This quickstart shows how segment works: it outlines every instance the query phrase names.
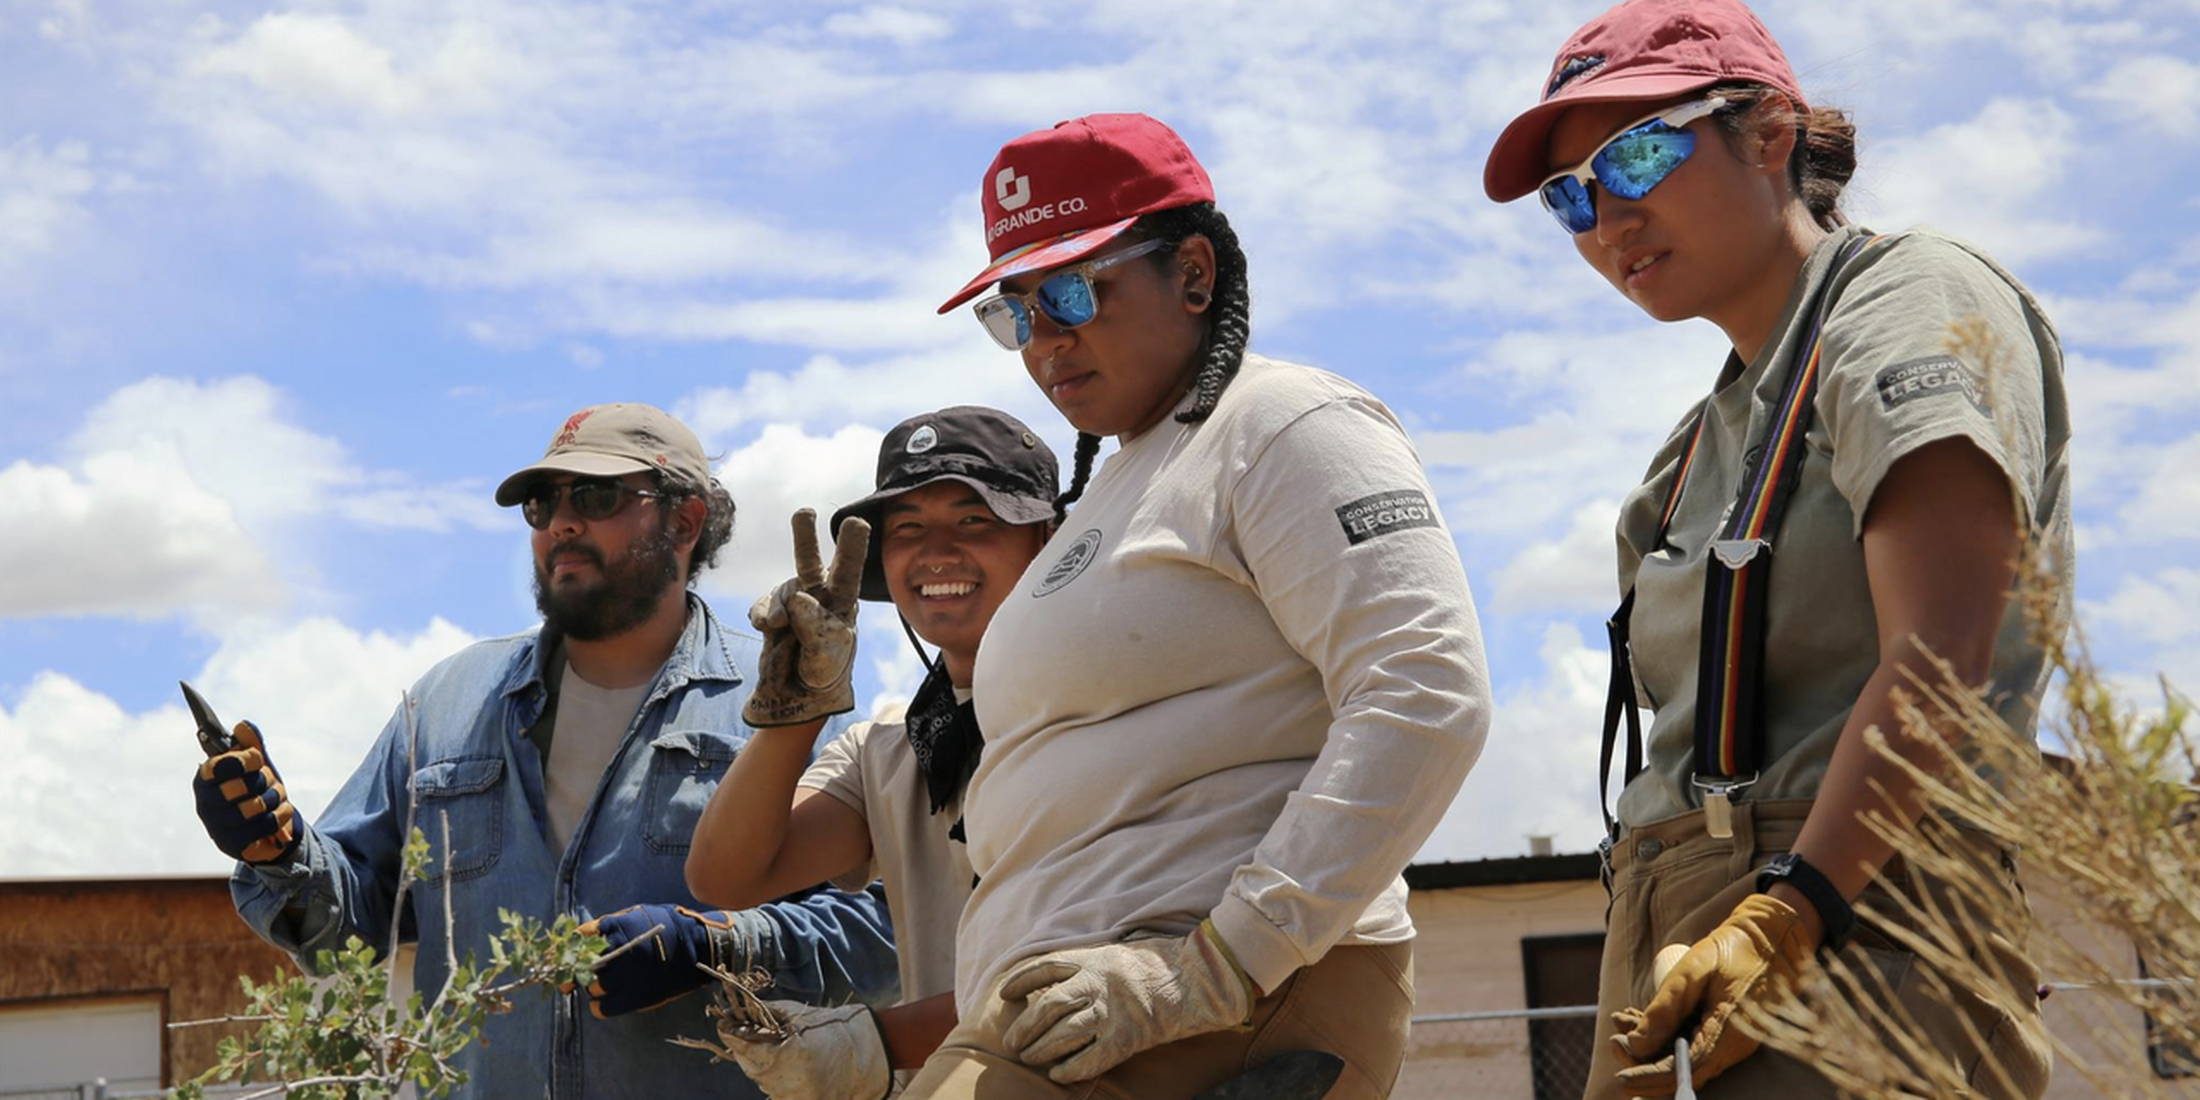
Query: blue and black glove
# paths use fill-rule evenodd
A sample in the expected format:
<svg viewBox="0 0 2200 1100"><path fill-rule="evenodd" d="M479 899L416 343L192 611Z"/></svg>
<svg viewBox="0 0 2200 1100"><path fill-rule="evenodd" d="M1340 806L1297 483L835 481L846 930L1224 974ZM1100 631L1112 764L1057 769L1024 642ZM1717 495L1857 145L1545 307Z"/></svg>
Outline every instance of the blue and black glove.
<svg viewBox="0 0 2200 1100"><path fill-rule="evenodd" d="M748 971L759 940L770 933L768 919L752 911L698 911L682 906L649 904L632 906L581 924L579 933L603 937L606 951L615 950L662 924L654 943L644 943L599 966L588 990L591 1011L598 1019L657 1008L704 986L713 979L700 968L704 965L738 976Z"/></svg>
<svg viewBox="0 0 2200 1100"><path fill-rule="evenodd" d="M297 847L301 830L279 774L268 759L259 729L247 720L234 724L235 749L204 760L193 782L198 816L217 848L230 857L248 863L267 863L287 858Z"/></svg>

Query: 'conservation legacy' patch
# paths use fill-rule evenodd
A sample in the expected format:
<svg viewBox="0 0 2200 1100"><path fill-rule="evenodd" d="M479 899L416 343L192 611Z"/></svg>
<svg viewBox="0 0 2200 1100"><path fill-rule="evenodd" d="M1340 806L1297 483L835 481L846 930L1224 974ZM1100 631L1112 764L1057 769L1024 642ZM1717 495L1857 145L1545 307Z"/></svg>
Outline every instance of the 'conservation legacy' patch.
<svg viewBox="0 0 2200 1100"><path fill-rule="evenodd" d="M1912 400L1944 394L1961 394L1976 409L1985 412L1984 400L1970 372L1953 356L1940 355L1908 361L1883 368L1876 377L1876 387L1884 409L1891 411Z"/></svg>
<svg viewBox="0 0 2200 1100"><path fill-rule="evenodd" d="M1336 513L1351 545L1356 545L1380 536L1412 528L1434 528L1440 526L1436 513L1425 494L1417 490L1404 489L1385 492L1361 498L1338 507Z"/></svg>

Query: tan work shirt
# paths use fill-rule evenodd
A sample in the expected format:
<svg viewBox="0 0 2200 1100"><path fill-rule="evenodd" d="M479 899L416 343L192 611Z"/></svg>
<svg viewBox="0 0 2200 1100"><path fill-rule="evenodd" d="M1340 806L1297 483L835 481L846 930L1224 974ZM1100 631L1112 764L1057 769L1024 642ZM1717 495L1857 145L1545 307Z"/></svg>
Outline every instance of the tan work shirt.
<svg viewBox="0 0 2200 1100"><path fill-rule="evenodd" d="M949 839L948 832L961 813L953 803L937 814L931 813L927 788L901 720L856 723L843 735L828 743L798 781L798 787L819 790L864 816L873 854L870 863L831 880L840 889L859 892L875 878L883 880L894 928L903 1001L912 1002L953 990L956 927L972 886L973 875L965 844Z"/></svg>
<svg viewBox="0 0 2200 1100"><path fill-rule="evenodd" d="M1458 554L1405 432L1380 401L1334 374L1249 356L1210 420L1189 426L1167 418L1114 453L991 621L975 664L975 703L988 743L965 800L972 862L982 876L958 934L958 994L964 1014L1007 966L1047 951L1113 940L1137 929L1183 935L1210 917L1253 979L1268 990L1339 943L1397 943L1413 935L1400 873L1442 816L1479 751L1490 715L1481 637Z"/></svg>
<svg viewBox="0 0 2200 1100"><path fill-rule="evenodd" d="M1877 627L1863 556L1862 525L1875 490L1896 460L1939 439L1968 438L2010 478L2034 543L2051 551L2067 607L2073 563L2067 456L2069 429L2059 339L2032 297L2013 277L1966 245L1926 230L1913 230L1871 244L1843 270L1825 326L1820 381L1800 484L1775 535L1765 639L1766 713L1761 780L1737 798L1760 800L1815 797L1841 730L1878 662ZM1640 700L1656 712L1646 742L1647 768L1622 792L1617 817L1628 826L1653 822L1701 806L1692 785L1695 707L1707 547L1735 503L1746 448L1762 442L1795 359L1808 353L1809 306L1837 251L1863 232L1851 226L1831 235L1812 252L1776 333L1746 370L1731 356L1713 395L1699 448L1664 545L1654 545L1658 523L1693 424L1693 410L1655 456L1644 481L1624 502L1618 529L1620 586L1636 585L1631 644ZM1991 677L1999 711L2014 730L2036 734L2036 698L2046 679L2045 658L2013 600L1997 639ZM1997 371L1989 378L1975 356L1950 354L1951 325L1974 318L1984 321L1999 348Z"/></svg>

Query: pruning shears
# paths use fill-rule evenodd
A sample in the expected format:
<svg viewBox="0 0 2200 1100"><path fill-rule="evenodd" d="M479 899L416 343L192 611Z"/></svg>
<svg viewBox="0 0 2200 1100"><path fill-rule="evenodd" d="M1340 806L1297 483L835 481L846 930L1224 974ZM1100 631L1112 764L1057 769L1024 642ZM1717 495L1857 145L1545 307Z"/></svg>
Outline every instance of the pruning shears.
<svg viewBox="0 0 2200 1100"><path fill-rule="evenodd" d="M199 743L206 756L210 758L233 751L236 743L231 731L221 721L211 706L188 682L179 680L179 686L196 723L196 732Z"/></svg>
<svg viewBox="0 0 2200 1100"><path fill-rule="evenodd" d="M1344 1064L1340 1056L1324 1051L1300 1050L1278 1056L1197 1096L1193 1100L1321 1100L1341 1074Z"/></svg>

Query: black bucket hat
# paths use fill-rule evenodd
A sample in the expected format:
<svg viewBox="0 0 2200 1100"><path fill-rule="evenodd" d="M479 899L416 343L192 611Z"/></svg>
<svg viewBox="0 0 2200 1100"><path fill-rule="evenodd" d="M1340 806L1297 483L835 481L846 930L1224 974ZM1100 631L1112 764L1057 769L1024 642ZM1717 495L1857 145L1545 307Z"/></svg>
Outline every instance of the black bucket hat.
<svg viewBox="0 0 2200 1100"><path fill-rule="evenodd" d="M974 489L998 518L1015 526L1054 521L1060 473L1054 452L1022 422L1000 410L979 406L954 406L907 419L886 433L880 448L874 492L835 511L829 524L835 538L845 517L865 517L873 530L859 594L863 600L890 601L880 556L882 516L887 502L898 495L944 480L958 481Z"/></svg>

